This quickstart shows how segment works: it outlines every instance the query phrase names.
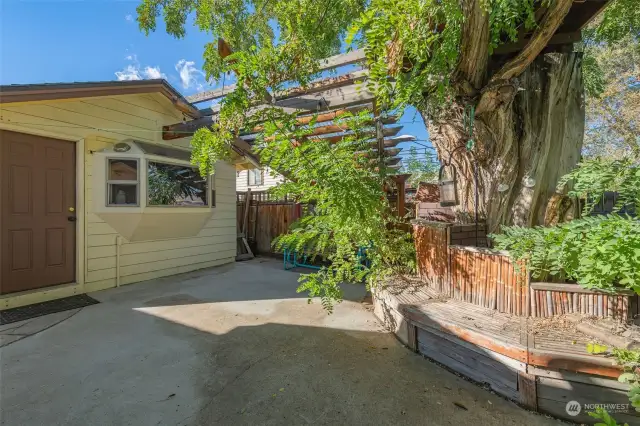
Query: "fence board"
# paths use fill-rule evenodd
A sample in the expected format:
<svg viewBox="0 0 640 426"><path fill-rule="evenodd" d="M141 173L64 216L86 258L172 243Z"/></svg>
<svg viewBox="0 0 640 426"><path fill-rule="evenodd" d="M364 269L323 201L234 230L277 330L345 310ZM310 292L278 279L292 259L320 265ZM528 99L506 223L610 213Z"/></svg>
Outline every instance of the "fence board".
<svg viewBox="0 0 640 426"><path fill-rule="evenodd" d="M250 206L248 227L246 236L250 243L254 245L257 254L262 254L269 255L276 254L280 251L274 250L272 245L275 238L287 232L291 224L300 218L302 209L300 204L289 201L276 201L266 193L261 193L257 192L252 194L252 198ZM242 224L246 197L245 193L237 193L237 227L238 233L242 233Z"/></svg>

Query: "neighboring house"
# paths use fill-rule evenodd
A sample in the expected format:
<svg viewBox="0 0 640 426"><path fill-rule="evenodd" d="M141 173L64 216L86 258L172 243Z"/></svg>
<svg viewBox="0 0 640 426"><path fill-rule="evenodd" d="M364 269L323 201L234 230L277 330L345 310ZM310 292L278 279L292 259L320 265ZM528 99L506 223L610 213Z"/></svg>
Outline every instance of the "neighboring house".
<svg viewBox="0 0 640 426"><path fill-rule="evenodd" d="M264 191L276 185L284 180L283 176L266 167L259 169L254 169L237 171L236 176L236 190L239 192L246 192L249 187L253 191Z"/></svg>
<svg viewBox="0 0 640 426"><path fill-rule="evenodd" d="M236 254L236 230L235 165L219 162L215 176L203 179L190 163L189 137L163 142L162 126L197 117L201 114L164 80L0 86L0 308L4 309L233 262ZM233 156L238 162L251 154L236 148Z"/></svg>

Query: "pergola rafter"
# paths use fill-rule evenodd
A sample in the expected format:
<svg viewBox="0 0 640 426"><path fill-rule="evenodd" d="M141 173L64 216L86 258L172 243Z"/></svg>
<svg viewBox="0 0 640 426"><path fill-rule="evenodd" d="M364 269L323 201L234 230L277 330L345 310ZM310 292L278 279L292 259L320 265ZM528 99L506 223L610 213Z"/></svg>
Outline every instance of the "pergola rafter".
<svg viewBox="0 0 640 426"><path fill-rule="evenodd" d="M264 105L255 105L247 114L253 115L266 108L277 107L287 113L297 112L302 114L297 119L297 125L304 126L314 123L309 134L299 141L291 141L296 144L306 141L320 141L334 143L353 136L353 133L337 120L348 114L371 111L371 120L364 125L372 128L364 132L364 137L371 139L370 145L379 159L389 165L398 165L402 159L397 156L402 149L395 147L400 143L416 139L406 135L395 138L403 126L388 127L399 121L399 116L379 116L375 108L375 95L364 85L368 77L368 70L360 69L313 81L305 86L292 87L277 93L271 93ZM190 136L199 129L213 126L217 122L220 106L200 110L201 117L163 127L163 140L177 139ZM318 70L322 72L361 62L365 59L364 50L360 49L328 58L320 62ZM225 87L203 92L187 98L190 102L195 103L219 99L231 93L237 86L231 85ZM259 123L250 129L241 130L236 139L243 142L245 148L250 147L255 143L258 133L264 130L264 125ZM231 53L229 46L222 41L219 45L219 53L224 57ZM380 126L381 131L376 131L376 126Z"/></svg>

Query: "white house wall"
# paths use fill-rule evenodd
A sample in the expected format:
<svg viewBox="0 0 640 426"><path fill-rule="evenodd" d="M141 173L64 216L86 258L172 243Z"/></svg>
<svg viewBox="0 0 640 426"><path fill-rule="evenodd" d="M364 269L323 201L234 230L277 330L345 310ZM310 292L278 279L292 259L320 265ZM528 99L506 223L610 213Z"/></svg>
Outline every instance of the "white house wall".
<svg viewBox="0 0 640 426"><path fill-rule="evenodd" d="M264 191L274 186L283 181L282 175L277 174L270 169L266 167L264 169L264 180L263 185L254 185L248 186L248 170L243 170L236 173L236 190L240 192L245 192L250 187L252 191Z"/></svg>

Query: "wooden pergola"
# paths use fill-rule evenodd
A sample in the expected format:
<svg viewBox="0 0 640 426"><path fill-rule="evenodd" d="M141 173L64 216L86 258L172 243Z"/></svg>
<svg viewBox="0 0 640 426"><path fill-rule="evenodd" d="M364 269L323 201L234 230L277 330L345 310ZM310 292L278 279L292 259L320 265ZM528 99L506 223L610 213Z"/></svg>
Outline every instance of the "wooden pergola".
<svg viewBox="0 0 640 426"><path fill-rule="evenodd" d="M303 87L294 87L272 96L269 104L257 105L249 112L254 113L266 107L276 106L287 112L296 112L301 113L297 120L299 125L308 125L315 117L315 124L310 134L305 137L306 141L319 141L335 143L351 135L350 131L337 122L340 118L349 113L356 113L367 110L372 112L369 133L372 148L378 158L391 168L400 168L401 159L399 155L402 149L396 146L403 142L414 140L413 136L399 134L403 126L397 124L399 116L383 116L378 114L374 94L368 90L365 83L368 76L368 71L358 66L365 60L364 51L360 49L330 57L320 62L319 67L320 73L336 69L337 75L317 80ZM199 110L200 116L189 121L177 123L163 127L163 140L170 140L192 135L198 129L211 126L217 121L220 106ZM236 89L236 83L224 87L199 93L186 98L193 104L221 99ZM262 126L258 125L251 129L244 129L238 133L236 145L242 145L248 149L254 144ZM225 41L219 40L218 51L223 58L231 52ZM256 167L246 161L236 165L239 169ZM349 72L340 73L340 69L351 65Z"/></svg>

